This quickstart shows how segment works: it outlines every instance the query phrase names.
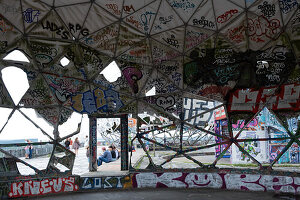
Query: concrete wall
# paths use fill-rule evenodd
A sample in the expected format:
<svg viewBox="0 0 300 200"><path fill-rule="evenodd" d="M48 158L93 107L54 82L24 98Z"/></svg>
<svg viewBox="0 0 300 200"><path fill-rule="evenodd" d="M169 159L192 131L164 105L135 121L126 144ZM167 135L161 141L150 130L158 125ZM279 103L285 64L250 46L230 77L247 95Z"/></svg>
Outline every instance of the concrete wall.
<svg viewBox="0 0 300 200"><path fill-rule="evenodd" d="M87 192L106 189L151 188L210 188L232 190L263 191L285 193L300 194L300 174L282 175L281 174L275 175L244 173L236 173L224 170L217 172L146 172L132 173L128 175L122 176L92 177L86 177L72 176L66 177L46 178L18 177L13 180L0 182L0 189L3 199L12 198L28 197L70 192Z"/></svg>

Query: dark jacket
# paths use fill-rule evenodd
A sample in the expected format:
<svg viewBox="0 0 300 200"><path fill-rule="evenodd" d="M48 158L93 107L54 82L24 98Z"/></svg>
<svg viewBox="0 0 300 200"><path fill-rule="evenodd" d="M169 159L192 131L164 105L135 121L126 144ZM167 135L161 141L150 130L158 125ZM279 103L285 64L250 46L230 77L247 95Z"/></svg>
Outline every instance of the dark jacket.
<svg viewBox="0 0 300 200"><path fill-rule="evenodd" d="M66 140L64 144L65 144L65 147L69 147L70 143L70 141Z"/></svg>

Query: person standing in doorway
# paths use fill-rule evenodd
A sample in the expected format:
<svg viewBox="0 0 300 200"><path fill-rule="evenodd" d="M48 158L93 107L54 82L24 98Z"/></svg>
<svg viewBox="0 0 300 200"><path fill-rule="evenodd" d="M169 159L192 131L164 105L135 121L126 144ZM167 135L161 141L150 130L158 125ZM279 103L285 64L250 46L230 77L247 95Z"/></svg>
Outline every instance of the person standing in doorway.
<svg viewBox="0 0 300 200"><path fill-rule="evenodd" d="M80 143L77 136L75 140L73 143L72 147L75 151L75 155L77 156L78 154L78 150L80 146Z"/></svg>

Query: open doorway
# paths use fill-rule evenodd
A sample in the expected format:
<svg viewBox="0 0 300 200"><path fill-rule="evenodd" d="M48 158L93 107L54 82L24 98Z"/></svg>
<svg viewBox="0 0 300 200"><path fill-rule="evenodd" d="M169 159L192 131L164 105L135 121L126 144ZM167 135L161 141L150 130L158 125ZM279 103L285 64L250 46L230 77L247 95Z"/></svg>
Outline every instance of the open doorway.
<svg viewBox="0 0 300 200"><path fill-rule="evenodd" d="M89 136L90 140L89 145L89 152L90 156L89 163L89 172L115 172L128 171L128 115L98 115L96 116L90 116L90 132ZM112 156L113 160L107 163L103 161L99 163L99 156L110 154ZM117 151L112 148L108 148L111 146L116 146ZM114 159L114 155L113 150L116 156Z"/></svg>

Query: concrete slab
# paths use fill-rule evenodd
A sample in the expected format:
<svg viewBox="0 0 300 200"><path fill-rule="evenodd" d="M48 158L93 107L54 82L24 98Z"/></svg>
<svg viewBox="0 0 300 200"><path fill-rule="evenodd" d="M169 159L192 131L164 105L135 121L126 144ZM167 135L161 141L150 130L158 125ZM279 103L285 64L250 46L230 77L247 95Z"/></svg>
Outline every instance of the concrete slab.
<svg viewBox="0 0 300 200"><path fill-rule="evenodd" d="M145 189L142 190L138 189L136 190L104 190L100 192L82 193L77 193L44 197L40 197L32 198L30 199L53 200L82 200L91 199L96 200L100 199L119 200L177 200L242 200L267 200L282 199L295 200L300 198L292 195L287 195L281 196L273 193L261 192L233 191L207 189Z"/></svg>

